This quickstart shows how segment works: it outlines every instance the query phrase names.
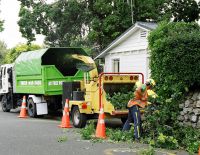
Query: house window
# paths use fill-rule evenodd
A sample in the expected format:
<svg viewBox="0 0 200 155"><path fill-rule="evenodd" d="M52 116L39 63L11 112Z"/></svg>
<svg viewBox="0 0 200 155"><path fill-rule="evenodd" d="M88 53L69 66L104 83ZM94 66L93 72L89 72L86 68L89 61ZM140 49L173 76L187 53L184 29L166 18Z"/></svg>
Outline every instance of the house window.
<svg viewBox="0 0 200 155"><path fill-rule="evenodd" d="M147 36L147 31L143 30L140 32L140 38L146 38Z"/></svg>
<svg viewBox="0 0 200 155"><path fill-rule="evenodd" d="M118 59L113 59L113 72L119 72L120 70L120 60Z"/></svg>

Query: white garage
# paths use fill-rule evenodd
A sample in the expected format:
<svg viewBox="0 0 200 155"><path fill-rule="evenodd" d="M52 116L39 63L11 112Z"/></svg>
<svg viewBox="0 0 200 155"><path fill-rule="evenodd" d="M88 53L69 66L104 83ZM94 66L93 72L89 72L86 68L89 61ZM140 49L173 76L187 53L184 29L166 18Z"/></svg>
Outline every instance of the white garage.
<svg viewBox="0 0 200 155"><path fill-rule="evenodd" d="M131 27L121 35L115 40L98 55L95 59L105 59L104 70L104 72L139 72L143 73L144 77L144 81L145 80L150 76L149 63L149 57L148 42L147 37L150 31L156 28L157 24L156 23L146 22L136 22L136 24Z"/></svg>

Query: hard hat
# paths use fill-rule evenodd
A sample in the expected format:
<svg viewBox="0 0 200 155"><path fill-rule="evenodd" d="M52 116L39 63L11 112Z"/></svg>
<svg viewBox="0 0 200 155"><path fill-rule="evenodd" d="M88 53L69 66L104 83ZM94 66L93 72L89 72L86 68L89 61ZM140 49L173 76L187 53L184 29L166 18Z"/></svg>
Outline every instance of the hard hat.
<svg viewBox="0 0 200 155"><path fill-rule="evenodd" d="M156 84L154 80L152 79L147 79L146 82L147 87L149 85L152 87L154 87Z"/></svg>

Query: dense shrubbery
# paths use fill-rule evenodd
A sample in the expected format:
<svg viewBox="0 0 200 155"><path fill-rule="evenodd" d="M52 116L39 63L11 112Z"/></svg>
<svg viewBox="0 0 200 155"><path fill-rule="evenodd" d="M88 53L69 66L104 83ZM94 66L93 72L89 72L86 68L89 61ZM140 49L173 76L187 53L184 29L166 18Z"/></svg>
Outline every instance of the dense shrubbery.
<svg viewBox="0 0 200 155"><path fill-rule="evenodd" d="M146 137L151 137L158 145L158 139L161 134L168 137L173 136L175 142L176 139L179 145L185 148L189 151L193 152L197 151L200 139L200 134L198 134L198 131L189 127L180 129L177 123L177 116L179 113L178 105L182 100L187 92L199 86L200 86L200 43L200 28L198 24L192 23L176 22L178 23L164 23L166 22L160 24L158 28L151 33L149 37L149 46L151 51L150 56L151 54L150 60L151 59L150 65L152 78L154 78L157 83L157 91L156 91L159 96L156 107L158 112L156 113L149 110L146 114L145 129L147 134ZM169 145L167 143L162 147L168 147ZM176 144L174 142L174 147Z"/></svg>

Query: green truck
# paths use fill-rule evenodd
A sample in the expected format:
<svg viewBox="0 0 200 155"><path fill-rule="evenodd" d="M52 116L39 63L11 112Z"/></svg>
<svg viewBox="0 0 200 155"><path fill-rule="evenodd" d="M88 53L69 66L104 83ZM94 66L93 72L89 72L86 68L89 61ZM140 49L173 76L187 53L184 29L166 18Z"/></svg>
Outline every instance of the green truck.
<svg viewBox="0 0 200 155"><path fill-rule="evenodd" d="M20 54L13 64L5 64L0 67L0 96L2 109L4 112L8 112L12 109L14 109L21 106L23 96L25 95L27 99L27 108L29 116L34 117L41 115L47 114L50 110L54 111L62 108L63 104L62 101L63 87L63 83L67 84L70 94L67 95L71 100L73 91L74 91L74 96L78 97L81 89L84 77L85 68L91 70L96 69L94 61L90 61L92 60L83 49L79 48L49 48L45 49L42 49L35 51L24 52ZM87 58L89 63L82 61L80 57L84 57ZM82 67L84 69L79 69Z"/></svg>

